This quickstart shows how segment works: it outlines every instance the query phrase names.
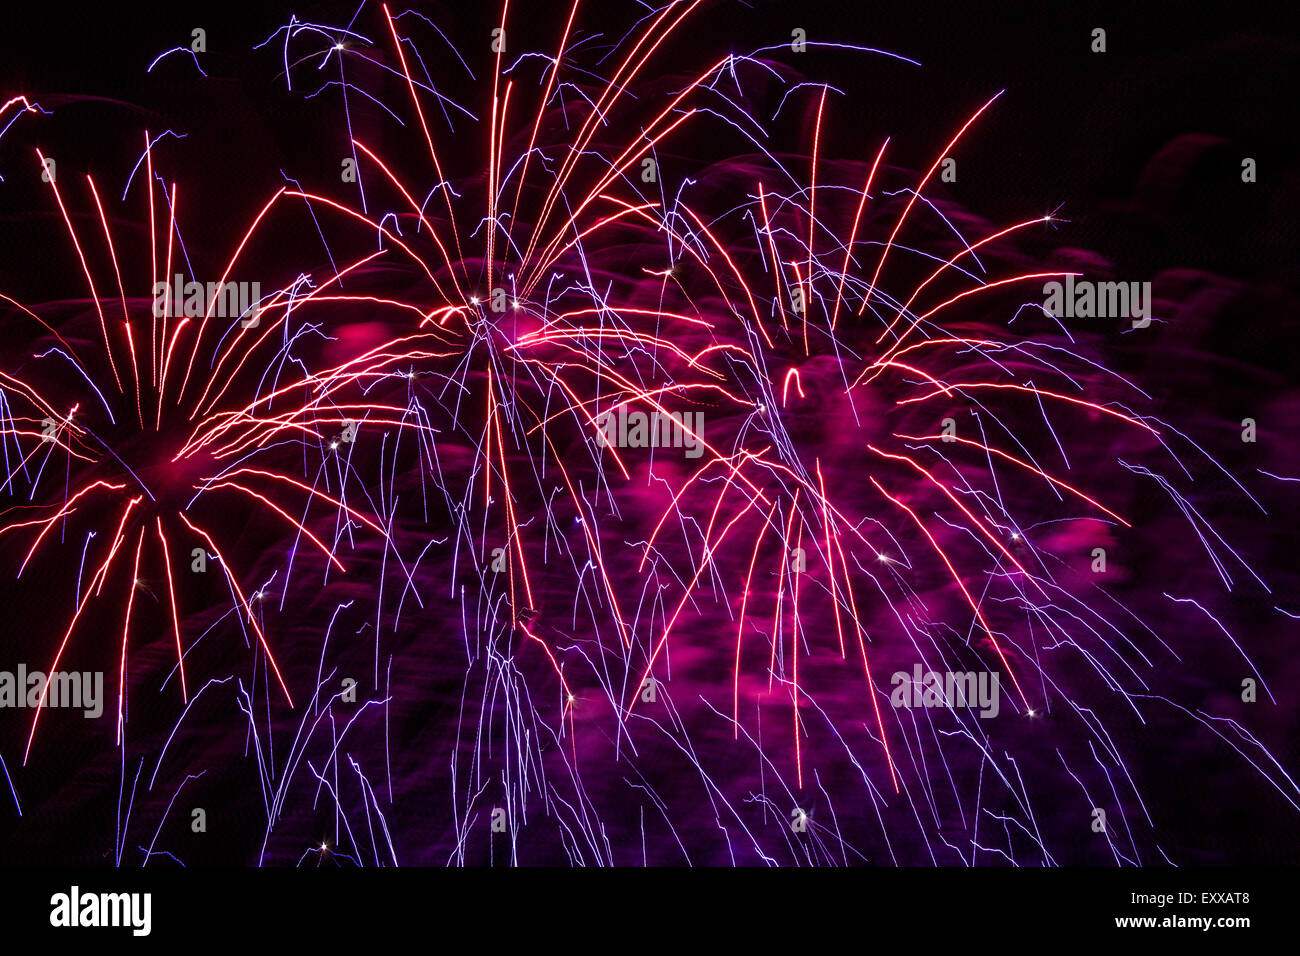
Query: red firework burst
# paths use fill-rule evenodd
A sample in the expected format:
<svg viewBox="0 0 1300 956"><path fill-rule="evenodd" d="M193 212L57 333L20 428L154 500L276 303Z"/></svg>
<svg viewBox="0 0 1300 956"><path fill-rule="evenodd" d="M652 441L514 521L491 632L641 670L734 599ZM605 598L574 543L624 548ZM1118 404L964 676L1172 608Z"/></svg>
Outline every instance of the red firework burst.
<svg viewBox="0 0 1300 956"><path fill-rule="evenodd" d="M328 566L345 572L337 544L356 527L388 535L378 518L347 503L348 451L360 423L421 431L404 408L369 399L368 387L422 352L370 350L335 366L313 371L291 349L303 332L295 323L295 309L329 299L348 270L310 290L294 285L261 295L260 282L231 281L256 229L279 195L259 212L214 283L187 280L182 268L183 242L177 222L179 187L155 184L152 144L146 134L143 160L149 223L148 274L126 268L94 178L85 177L91 227L77 228L74 211L53 176L48 181L89 294L98 333L79 336L74 324L57 329L15 298L0 296L17 314L46 328L45 345L19 368L0 372L6 462L5 489L13 495L24 484L29 503L13 505L0 534L27 537L18 575L76 528L85 531L75 604L48 671L56 671L79 623L88 613L117 614L119 637L117 732L120 741L127 686L127 658L141 593L154 594L147 581L156 577L165 592L165 616L173 640L182 701L189 698L178 574L185 563L201 571L212 558L220 565L242 628L252 631L287 702L293 699L257 613L262 591L249 592L221 543L232 507L247 506L319 551ZM24 752L29 753L49 688L44 686ZM94 254L111 262L111 276L95 279ZM148 277L150 297L127 292Z"/></svg>

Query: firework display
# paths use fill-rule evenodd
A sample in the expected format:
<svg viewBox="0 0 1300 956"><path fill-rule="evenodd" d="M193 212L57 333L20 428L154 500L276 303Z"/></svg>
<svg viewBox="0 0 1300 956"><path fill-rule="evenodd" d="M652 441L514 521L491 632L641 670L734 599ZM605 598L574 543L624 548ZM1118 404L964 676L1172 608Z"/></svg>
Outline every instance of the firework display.
<svg viewBox="0 0 1300 956"><path fill-rule="evenodd" d="M0 855L6 862L160 868L218 865L339 868L448 865L1114 867L1293 862L1300 830L1295 673L1294 455L1285 412L1295 398L1294 227L1279 226L1251 250L1219 253L1212 238L1247 235L1204 196L1238 192L1255 221L1285 222L1295 191L1263 182L1262 147L1217 122L1114 134L1113 200L1093 181L1035 170L1022 76L996 70L924 87L945 65L865 13L830 33L811 9L691 0L613 5L503 2L501 6L380 4L259 12L238 42L196 23L133 70L142 91L171 87L157 108L46 93L21 80L0 89L0 190L7 192L0 359L0 569L6 578L0 669ZM1107 29L1071 25L1080 63L1107 57ZM1258 71L1295 69L1280 51Z"/></svg>

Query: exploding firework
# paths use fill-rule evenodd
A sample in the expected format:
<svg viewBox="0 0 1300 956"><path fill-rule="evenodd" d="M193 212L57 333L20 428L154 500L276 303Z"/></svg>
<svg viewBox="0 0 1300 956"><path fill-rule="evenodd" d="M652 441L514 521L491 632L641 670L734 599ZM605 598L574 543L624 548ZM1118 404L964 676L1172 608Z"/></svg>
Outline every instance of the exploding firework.
<svg viewBox="0 0 1300 956"><path fill-rule="evenodd" d="M1185 432L1161 418L1151 394L1098 359L1094 333L1073 334L1043 303L1040 294L1083 273L1035 265L1011 244L1018 235L1060 227L1059 217L1039 213L1005 228L992 227L929 195L944 159L957 154L997 95L969 116L916 181L886 168L887 140L868 163L827 163L817 150L828 111L828 87L810 86L811 145L798 170L766 153L722 165L662 220L676 250L662 290L666 307L712 317L710 347L722 349L727 376L709 413L708 452L694 472L666 483L642 560L678 593L644 648L622 704L625 718L648 709L636 692L663 673L671 647L686 647L691 678L730 684L729 702L707 692L665 723L712 791L735 767L708 743L710 720L751 746L764 771L762 822L814 834L791 851L809 863L881 857L976 862L982 850L1004 859L1055 863L1053 831L1079 822L1043 817L1039 775L1065 774L1077 783L1116 863L1139 863L1163 853L1117 724L1187 707L1161 691L1157 661L1179 658L1178 644L1111 592L1124 573L1107 566L1155 486L1187 520L1180 532L1225 590L1269 595L1264 577L1193 500L1195 481L1217 480L1234 490L1240 507L1264 511L1245 486ZM1295 808L1296 784L1269 750L1231 718L1198 712L1193 717ZM818 768L841 780L846 757L880 817L877 833L838 817L813 819L806 806L832 803ZM1205 614L1248 679L1270 695L1267 679L1243 645L1195 597L1163 596ZM717 817L737 824L756 857L768 856L748 817L729 805ZM861 677L856 690L834 671L835 662L853 661ZM1001 841L980 840L989 815L1001 822ZM648 468L648 486L667 471Z"/></svg>
<svg viewBox="0 0 1300 956"><path fill-rule="evenodd" d="M311 325L297 326L293 310L318 298L329 299L330 283L306 291L297 285L262 295L260 282L231 280L250 237L247 233L215 282L198 282L187 275L189 257L178 225L179 187L154 184L153 144L146 135L140 178L148 209L148 258L121 249L95 179L86 176L86 200L94 211L82 217L54 176L47 179L89 295L90 323L73 319L57 328L14 298L0 296L19 317L43 327L45 333L23 365L0 372L3 382L5 489L13 501L2 530L7 539L23 538L17 577L38 563L74 560L76 587L70 615L45 673L55 674L65 662L73 635L93 621L101 633L115 616L120 645L117 668L117 741L122 739L128 681L128 657L142 619L146 645L157 630L170 632L175 655L174 687L182 703L190 700L185 661L201 635L184 633L180 595L196 590L181 579L216 567L228 590L234 618L246 641L254 643L288 704L294 699L260 620L269 586L251 587L220 541L231 530L230 517L253 508L268 525L284 529L293 547L313 548L334 571L347 570L337 551L355 529L386 534L375 517L345 501L349 452L359 422L389 422L419 431L420 423L400 420L407 411L365 399L369 380L386 375L395 358L369 351L337 366L312 373L295 351L313 334ZM29 754L50 683L40 689L24 754ZM97 278L92 263L104 257L111 265L109 276ZM147 276L149 297L127 293Z"/></svg>
<svg viewBox="0 0 1300 956"><path fill-rule="evenodd" d="M1146 328L1081 330L1043 306L1044 285L1093 275L1078 258L1024 252L1071 225L1056 212L1030 209L1009 226L989 225L943 194L943 164L975 148L1002 95L974 105L914 173L891 138L832 151L844 94L788 65L808 47L911 69L902 55L843 42L787 41L670 70L661 66L709 4L678 0L607 33L588 28L575 1L537 42L508 2L483 33L461 36L420 12L365 7L342 26L293 18L256 47L304 111L333 102L326 131L343 173L290 179L261 205L214 284L198 284L177 227L178 189L155 176L148 136L134 202L148 207L148 258L130 271L92 179L85 227L66 185L49 184L93 308L61 323L6 297L14 314L43 328L29 357L0 373L9 512L4 527L19 575L75 554L78 584L51 673L91 614L113 621L124 786L128 651L166 634L182 716L159 744L151 791L174 739L202 739L197 696L230 692L247 730L244 757L199 751L165 805L140 807L155 828L148 863L180 789L215 767L256 766L239 808L266 816L257 860L302 863L697 862L776 864L1149 862L1170 858L1144 791L1145 727L1187 727L1223 748L1294 811L1300 794L1286 767L1239 720L1186 694L1187 648L1167 631L1173 610L1193 610L1225 660L1273 701L1266 665L1223 623L1203 583L1232 595L1272 593L1241 535L1240 513L1265 509L1133 368L1115 369L1113 341ZM1199 566L1185 588L1139 580L1134 539L1153 517ZM221 618L186 613L191 559L218 567L230 600ZM261 672L231 685L211 630L255 646ZM299 652L286 661L261 610L275 591ZM220 298L256 261L269 293ZM1234 501L1207 509L1196 493L1210 481ZM349 590L309 589L302 565ZM239 557L261 553L259 586ZM410 807L450 808L433 824ZM118 822L121 861L133 803ZM152 300L127 294L148 278Z"/></svg>

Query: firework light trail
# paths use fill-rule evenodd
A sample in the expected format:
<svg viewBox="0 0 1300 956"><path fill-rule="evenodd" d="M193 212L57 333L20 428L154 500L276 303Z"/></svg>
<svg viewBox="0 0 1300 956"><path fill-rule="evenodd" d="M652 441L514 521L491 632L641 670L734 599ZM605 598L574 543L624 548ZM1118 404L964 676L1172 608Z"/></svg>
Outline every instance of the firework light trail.
<svg viewBox="0 0 1300 956"><path fill-rule="evenodd" d="M1176 862L1143 789L1144 727L1190 726L1291 812L1300 812L1293 771L1238 719L1180 693L1170 675L1199 665L1168 624L1192 619L1272 706L1275 689L1253 643L1220 621L1207 588L1271 599L1273 585L1241 539L1242 520L1269 520L1250 487L1162 408L1148 382L1108 367L1105 348L1042 307L1044 284L1084 278L1084 269L1021 249L1068 222L1037 209L999 227L963 211L939 189L944 160L998 147L980 138L1003 95L989 90L952 129L936 129L919 172L905 168L916 147L883 137L845 159L829 145L853 108L835 86L800 74L789 40L659 73L709 4L676 0L606 33L588 28L576 1L534 42L506 1L488 37L469 42L424 13L366 4L339 25L291 19L254 48L295 102L330 104L343 181L309 188L285 173L205 292L254 273L288 276L234 310L184 304L189 256L176 225L185 190L157 175L149 134L128 197L148 218L148 252L126 258L95 180L48 182L93 312L59 325L5 294L2 304L45 330L33 355L0 372L8 539L22 537L14 571L74 556L79 584L47 671L63 666L88 618L114 639L121 777L116 861L179 861L163 835L178 797L242 762L249 786L239 805L264 815L248 859L303 866L429 863L1020 864ZM145 759L127 762L128 651L163 634L173 650L175 706ZM1157 508L1207 586L1160 585L1140 600L1107 558ZM286 661L265 618L271 585L252 586L222 538L232 506L259 517L284 625L305 632ZM232 610L216 621L186 612L189 556L220 569ZM229 654L189 668L190 650L213 630L256 648L260 671L235 679ZM246 730L240 758L180 759L181 741L200 739L207 720ZM849 62L920 68L905 55L841 41L820 44ZM1231 486L1231 521L1198 506L1195 483L1209 479ZM971 677L933 691L923 674ZM129 290L148 280L155 306Z"/></svg>
<svg viewBox="0 0 1300 956"><path fill-rule="evenodd" d="M884 142L871 163L819 170L816 144L827 104L825 88L812 90L813 142L803 172L774 164L749 183L744 204L708 217L683 206L672 211L676 277L683 261L712 259L706 281L677 289L697 304L717 288L753 350L730 351L727 396L735 405L710 414L711 448L723 448L673 493L645 547L647 556L688 572L638 675L649 680L673 644L695 644L724 625L716 613L697 626L702 580L731 619L731 706L705 705L755 748L801 819L810 781L803 750L825 754L825 738L843 745L881 807L902 803L915 817L876 845L893 858L974 863L982 853L1014 861L1057 862L1016 757L1035 760L1035 731L1016 721L1071 725L1055 756L1089 801L1088 775L1119 809L1109 845L1115 864L1139 864L1162 852L1131 767L1106 718L1117 704L1135 715L1180 704L1153 691L1155 662L1180 652L1106 591L1104 549L1116 531L1133 525L1117 508L1124 473L1157 482L1188 518L1187 537L1223 586L1267 594L1270 588L1248 560L1191 503L1176 481L1206 469L1232 476L1190 438L1149 411L1152 398L1135 383L1103 367L1034 298L1037 288L1072 273L1034 268L997 275L981 259L1007 261L1006 236L1056 225L1046 214L967 239L924 194L925 185L997 96L957 129L918 184L891 188L880 181ZM935 694L940 716L904 708L923 672L999 674L1003 723L979 720L971 687ZM1082 480L1071 460L1071 435L1095 428L1124 429L1123 450L1104 482ZM1232 728L1223 741L1295 808L1296 784L1284 766L1235 721L1199 715ZM798 857L831 863L858 853L832 822ZM828 678L826 660L857 661L863 680L859 694ZM889 291L887 263L906 258L919 262L902 294ZM1267 680L1231 633L1219 628L1248 674L1269 694ZM905 240L910 215L931 216L917 245ZM1232 481L1245 507L1264 511L1242 484ZM1163 459L1169 476L1140 464Z"/></svg>
<svg viewBox="0 0 1300 956"><path fill-rule="evenodd" d="M57 672L84 616L101 626L116 613L120 621L116 740L122 741L132 637L146 595L160 610L145 628L160 625L170 632L175 652L175 691L184 703L190 698L185 661L197 635L182 633L180 570L205 572L211 560L224 578L243 638L256 644L287 703L294 700L260 622L264 590L249 591L222 551L220 521L210 499L236 497L265 510L266 521L286 528L294 546L314 547L336 571L345 572L339 544L359 528L385 535L377 520L342 499L349 465L342 460L340 435L360 421L384 423L408 410L356 399L356 386L384 373L392 358L368 353L317 374L308 372L292 350L312 327L294 325L294 310L329 292L329 283L308 291L296 286L261 297L259 284L228 282L250 235L246 235L215 284L187 279L187 253L178 226L179 187L154 178L152 143L146 133L140 184L147 190L149 253L140 273L119 268L137 260L119 248L96 180L87 175L84 192L93 212L83 216L53 177L48 183L86 285L99 334L78 327L65 337L33 310L5 294L3 302L46 329L51 340L18 369L3 372L5 488L19 502L9 508L2 534L24 538L19 578L30 565L67 553L77 560L75 601L47 673ZM94 276L92 241L113 266L107 279ZM33 714L24 757L30 754L49 684ZM129 296L127 290L148 277L151 297ZM307 481L294 473L314 454L316 464Z"/></svg>

